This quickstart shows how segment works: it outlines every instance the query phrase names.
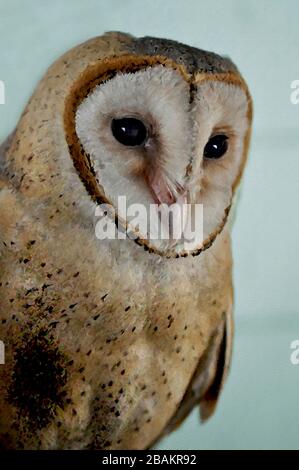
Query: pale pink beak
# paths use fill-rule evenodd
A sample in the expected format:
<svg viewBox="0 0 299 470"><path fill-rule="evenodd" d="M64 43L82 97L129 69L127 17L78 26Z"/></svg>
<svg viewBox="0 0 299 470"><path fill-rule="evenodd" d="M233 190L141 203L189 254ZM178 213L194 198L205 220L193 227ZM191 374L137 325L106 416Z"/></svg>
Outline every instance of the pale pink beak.
<svg viewBox="0 0 299 470"><path fill-rule="evenodd" d="M176 244L177 240L180 240L184 231L188 215L187 205L188 201L188 191L181 187L180 185L174 184L168 179L164 172L160 170L161 171L154 171L148 175L148 182L154 196L156 202L159 206L159 210L163 212L166 208L165 206L169 206L176 205L177 210L175 219L172 220L166 219L171 225L167 225L167 230L170 230L171 234L170 243L170 247ZM175 225L177 229L173 229Z"/></svg>
<svg viewBox="0 0 299 470"><path fill-rule="evenodd" d="M170 205L175 203L179 197L183 194L184 190L177 185L173 185L173 188L171 188L172 184L168 180L165 174L160 170L155 170L149 173L148 182L151 189L153 193L156 203L161 204L165 204Z"/></svg>

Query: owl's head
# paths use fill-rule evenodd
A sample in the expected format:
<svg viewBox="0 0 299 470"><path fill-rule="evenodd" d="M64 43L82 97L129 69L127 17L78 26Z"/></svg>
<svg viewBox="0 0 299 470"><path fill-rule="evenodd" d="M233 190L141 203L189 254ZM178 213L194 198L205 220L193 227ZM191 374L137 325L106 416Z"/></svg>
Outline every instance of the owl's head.
<svg viewBox="0 0 299 470"><path fill-rule="evenodd" d="M165 256L185 256L190 253L197 254L209 246L225 225L236 186L240 178L246 158L250 133L252 109L251 100L246 84L237 69L229 59L168 40L147 37L139 39L120 33L108 33L71 50L56 63L42 83L39 95L48 88L52 101L59 100L62 113L64 138L70 157L81 183L95 205L105 204L113 209L116 224L134 234L134 240L149 250ZM196 215L195 205L203 205L203 237L193 245L186 244L183 237L156 238L157 231L153 236L151 225L140 223L140 218L151 220L150 210L154 204L162 213L174 204L180 206L189 205L189 210L181 215L182 227ZM126 211L119 208L119 197L126 199ZM60 80L60 90L55 89L55 81ZM145 208L136 218L136 210ZM57 129L58 117L52 127Z"/></svg>

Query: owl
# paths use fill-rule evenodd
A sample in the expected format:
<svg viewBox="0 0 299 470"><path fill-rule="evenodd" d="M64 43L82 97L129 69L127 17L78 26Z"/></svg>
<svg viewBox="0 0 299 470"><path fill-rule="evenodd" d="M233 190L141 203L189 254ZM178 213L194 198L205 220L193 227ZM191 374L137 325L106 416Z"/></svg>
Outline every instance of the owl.
<svg viewBox="0 0 299 470"><path fill-rule="evenodd" d="M114 31L92 39L70 50L51 66L35 90L15 129L0 149L0 339L5 343L5 364L0 366L0 440L2 449L146 449L177 427L195 406L199 406L202 420L208 419L213 412L230 364L233 328L232 315L232 259L230 247L229 212L245 163L250 137L252 102L246 83L230 59L170 40L148 37L138 38ZM189 245L182 236L154 237L150 228L118 207L121 196L125 198L127 207L144 207L143 217L148 216L152 206L164 210L175 205L191 207L187 216L178 214L182 221L192 217L194 207L202 207L202 236ZM99 237L96 230L102 205L109 209L101 212L122 237Z"/></svg>

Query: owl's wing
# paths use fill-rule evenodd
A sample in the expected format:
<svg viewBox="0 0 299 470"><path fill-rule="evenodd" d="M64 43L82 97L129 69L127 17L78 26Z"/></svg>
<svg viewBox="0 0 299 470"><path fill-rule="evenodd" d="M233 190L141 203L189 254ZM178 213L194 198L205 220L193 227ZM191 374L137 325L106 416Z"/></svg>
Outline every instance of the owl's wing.
<svg viewBox="0 0 299 470"><path fill-rule="evenodd" d="M3 167L5 160L5 155L13 139L15 132L12 132L0 146L0 178L3 171Z"/></svg>
<svg viewBox="0 0 299 470"><path fill-rule="evenodd" d="M216 407L219 396L228 374L231 361L233 336L234 327L233 320L233 307L232 301L224 319L223 324L213 342L210 346L207 355L207 371L206 380L203 380L203 388L199 387L200 412L201 420L204 421L212 415ZM200 377L204 371L199 367L198 374Z"/></svg>
<svg viewBox="0 0 299 470"><path fill-rule="evenodd" d="M17 196L15 188L11 185L6 176L4 172L5 162L5 156L8 149L11 143L13 138L13 133L0 145L0 240L1 244L0 251L4 249L6 241L12 237L13 227L17 219L20 215L20 205L17 200Z"/></svg>
<svg viewBox="0 0 299 470"><path fill-rule="evenodd" d="M213 413L228 372L231 359L233 331L232 300L223 320L214 333L205 352L201 358L195 371L181 403L176 413L168 424L162 435L168 434L181 424L195 406L199 404L201 420L204 421L210 417Z"/></svg>

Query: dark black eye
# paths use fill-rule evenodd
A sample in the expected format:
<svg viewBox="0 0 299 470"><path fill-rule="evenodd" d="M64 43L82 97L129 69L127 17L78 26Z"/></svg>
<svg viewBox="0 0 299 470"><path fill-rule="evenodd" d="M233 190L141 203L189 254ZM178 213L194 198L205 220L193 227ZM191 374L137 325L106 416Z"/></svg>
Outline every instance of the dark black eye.
<svg viewBox="0 0 299 470"><path fill-rule="evenodd" d="M226 152L228 148L228 138L227 136L223 134L219 134L214 136L210 138L204 149L204 158L211 159L218 159L222 157Z"/></svg>
<svg viewBox="0 0 299 470"><path fill-rule="evenodd" d="M112 133L116 140L122 144L126 146L141 146L145 141L147 137L147 130L143 122L135 118L125 117L127 118L113 119L111 123L111 127Z"/></svg>

